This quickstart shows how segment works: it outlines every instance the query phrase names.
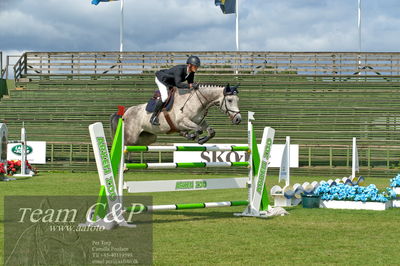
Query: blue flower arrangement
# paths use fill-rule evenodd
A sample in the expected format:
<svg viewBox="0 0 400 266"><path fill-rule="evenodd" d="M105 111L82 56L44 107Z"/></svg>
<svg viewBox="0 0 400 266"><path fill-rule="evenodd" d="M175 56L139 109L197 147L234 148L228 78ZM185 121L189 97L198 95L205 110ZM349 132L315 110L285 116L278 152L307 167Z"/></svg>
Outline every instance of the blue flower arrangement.
<svg viewBox="0 0 400 266"><path fill-rule="evenodd" d="M372 184L366 187L357 185L353 186L346 184L341 183L331 186L326 182L322 182L320 186L314 191L314 195L320 196L322 200L341 200L369 202L386 202L390 199L396 197L396 193L390 188L388 188L384 191L380 192L379 191L374 184Z"/></svg>
<svg viewBox="0 0 400 266"><path fill-rule="evenodd" d="M390 186L393 187L400 187L400 174L397 174L394 178L390 179Z"/></svg>

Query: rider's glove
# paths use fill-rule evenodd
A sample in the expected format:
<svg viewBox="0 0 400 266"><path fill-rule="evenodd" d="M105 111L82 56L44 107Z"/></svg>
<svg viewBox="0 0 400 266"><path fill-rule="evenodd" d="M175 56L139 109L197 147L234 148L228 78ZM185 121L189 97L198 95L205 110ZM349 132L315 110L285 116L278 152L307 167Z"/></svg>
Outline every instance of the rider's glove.
<svg viewBox="0 0 400 266"><path fill-rule="evenodd" d="M193 83L192 85L192 89L197 90L199 88L199 84L197 83Z"/></svg>

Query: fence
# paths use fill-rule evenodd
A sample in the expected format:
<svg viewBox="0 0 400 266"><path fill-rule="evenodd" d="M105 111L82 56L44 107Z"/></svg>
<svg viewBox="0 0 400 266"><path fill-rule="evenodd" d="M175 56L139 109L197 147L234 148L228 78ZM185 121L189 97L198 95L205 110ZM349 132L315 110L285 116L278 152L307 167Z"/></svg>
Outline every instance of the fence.
<svg viewBox="0 0 400 266"><path fill-rule="evenodd" d="M17 79L24 77L38 78L42 77L53 78L61 77L78 78L93 76L124 76L136 74L143 74L177 64L184 63L189 55L195 54L201 57L203 67L202 72L209 74L223 74L252 75L260 73L273 74L286 74L314 76L350 76L357 74L371 76L377 75L382 76L400 76L400 53L358 53L344 52L340 53L320 52L311 52L307 53L301 52L126 52L122 53L116 52L73 52L69 53L61 52L28 52L22 55L14 67L15 77Z"/></svg>
<svg viewBox="0 0 400 266"><path fill-rule="evenodd" d="M7 55L5 58L5 64L3 68L3 55L1 51L0 52L0 79L10 79L10 78L14 79L15 75L14 70L15 63L13 62L18 62L21 57L22 56L16 55Z"/></svg>

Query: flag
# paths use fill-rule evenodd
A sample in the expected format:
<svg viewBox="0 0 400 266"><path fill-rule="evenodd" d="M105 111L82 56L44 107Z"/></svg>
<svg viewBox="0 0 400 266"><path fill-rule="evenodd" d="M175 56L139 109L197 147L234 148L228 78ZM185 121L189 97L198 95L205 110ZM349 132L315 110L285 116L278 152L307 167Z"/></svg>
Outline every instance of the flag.
<svg viewBox="0 0 400 266"><path fill-rule="evenodd" d="M97 5L101 2L106 2L115 1L119 1L117 0L92 0L92 2L91 3L95 5Z"/></svg>
<svg viewBox="0 0 400 266"><path fill-rule="evenodd" d="M256 113L249 111L248 112L248 120L255 120L254 115Z"/></svg>
<svg viewBox="0 0 400 266"><path fill-rule="evenodd" d="M236 0L215 0L215 4L216 6L220 6L221 9L224 14L232 14L236 13Z"/></svg>

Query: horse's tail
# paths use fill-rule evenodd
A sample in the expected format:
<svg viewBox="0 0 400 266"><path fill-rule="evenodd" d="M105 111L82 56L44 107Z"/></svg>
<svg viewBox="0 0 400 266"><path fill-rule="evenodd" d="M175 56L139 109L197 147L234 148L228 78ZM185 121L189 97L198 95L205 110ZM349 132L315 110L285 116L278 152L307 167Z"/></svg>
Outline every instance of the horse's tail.
<svg viewBox="0 0 400 266"><path fill-rule="evenodd" d="M118 106L118 112L114 113L110 116L110 123L111 135L111 139L113 140L118 124L119 120L123 115L125 111L125 107L123 106Z"/></svg>

